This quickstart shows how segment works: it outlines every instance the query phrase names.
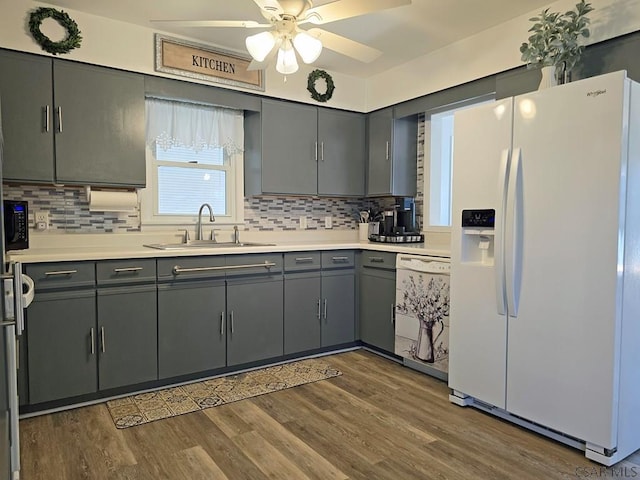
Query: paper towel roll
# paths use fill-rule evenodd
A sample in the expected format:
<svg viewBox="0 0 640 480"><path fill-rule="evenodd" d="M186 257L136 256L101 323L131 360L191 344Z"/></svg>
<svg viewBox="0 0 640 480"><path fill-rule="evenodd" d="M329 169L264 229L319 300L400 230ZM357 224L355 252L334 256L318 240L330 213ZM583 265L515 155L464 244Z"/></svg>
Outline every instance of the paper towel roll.
<svg viewBox="0 0 640 480"><path fill-rule="evenodd" d="M138 197L136 191L93 191L89 188L87 188L87 194L89 205L89 211L96 211L121 212L129 212L135 210L138 204Z"/></svg>

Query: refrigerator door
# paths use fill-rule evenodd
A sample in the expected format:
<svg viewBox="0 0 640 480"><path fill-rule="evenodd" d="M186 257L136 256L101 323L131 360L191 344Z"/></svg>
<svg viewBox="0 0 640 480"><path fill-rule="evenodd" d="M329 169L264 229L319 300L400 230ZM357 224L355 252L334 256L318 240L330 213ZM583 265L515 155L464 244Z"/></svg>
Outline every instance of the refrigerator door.
<svg viewBox="0 0 640 480"><path fill-rule="evenodd" d="M451 265L450 353L449 374L449 388L505 409L505 388L507 344L506 298L504 292L504 260L500 255L502 240L502 223L511 150L512 98L458 112L454 119L453 197L452 208L453 215ZM462 209L496 209L496 229L461 228Z"/></svg>
<svg viewBox="0 0 640 480"><path fill-rule="evenodd" d="M616 447L616 431L620 326L621 268L623 260L625 175L628 83L623 71L521 96L515 98L513 143L514 151L520 149L520 169L512 185L516 204L507 207L512 212L505 225L507 267L514 268L507 277L507 286L515 296L519 295L518 310L509 318L508 335L506 408L510 413L606 448Z"/></svg>

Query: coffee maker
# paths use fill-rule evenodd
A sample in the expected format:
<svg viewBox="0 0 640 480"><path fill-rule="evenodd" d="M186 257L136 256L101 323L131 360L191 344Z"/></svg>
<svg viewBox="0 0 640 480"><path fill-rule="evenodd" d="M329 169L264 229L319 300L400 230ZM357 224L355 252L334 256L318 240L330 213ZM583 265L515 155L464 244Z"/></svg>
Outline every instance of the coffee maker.
<svg viewBox="0 0 640 480"><path fill-rule="evenodd" d="M373 241L389 243L414 243L424 241L424 237L419 232L416 226L415 215L415 202L413 198L407 197L397 197L394 206L382 212L382 220L378 234L370 235L369 239Z"/></svg>

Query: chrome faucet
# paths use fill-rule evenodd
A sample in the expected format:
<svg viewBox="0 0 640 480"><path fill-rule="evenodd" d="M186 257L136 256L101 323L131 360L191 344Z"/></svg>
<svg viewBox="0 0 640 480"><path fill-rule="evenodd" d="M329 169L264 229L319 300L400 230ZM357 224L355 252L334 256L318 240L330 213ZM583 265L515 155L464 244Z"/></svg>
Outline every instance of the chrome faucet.
<svg viewBox="0 0 640 480"><path fill-rule="evenodd" d="M240 242L239 234L239 230L237 225L234 225L233 229L234 230L233 239L233 240L235 244L239 244Z"/></svg>
<svg viewBox="0 0 640 480"><path fill-rule="evenodd" d="M196 240L203 240L202 217L202 213L205 207L209 209L210 222L215 222L215 218L214 216L212 207L207 203L201 204L198 214L198 220L196 232Z"/></svg>

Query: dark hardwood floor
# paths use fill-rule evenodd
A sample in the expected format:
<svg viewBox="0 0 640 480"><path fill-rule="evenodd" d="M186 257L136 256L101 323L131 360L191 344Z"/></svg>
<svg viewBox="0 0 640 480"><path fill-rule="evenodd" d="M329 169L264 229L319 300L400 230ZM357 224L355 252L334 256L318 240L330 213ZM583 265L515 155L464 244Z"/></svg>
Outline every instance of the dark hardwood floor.
<svg viewBox="0 0 640 480"><path fill-rule="evenodd" d="M226 405L122 430L115 429L105 405L98 405L21 420L22 480L128 479L215 480L275 479L318 480L341 479L376 480L444 479L495 480L501 479L544 480L576 478L640 478L640 453L607 471L584 458L583 453L471 408L460 408L449 403L446 384L363 350L327 356L327 362L344 372L342 376Z"/></svg>

